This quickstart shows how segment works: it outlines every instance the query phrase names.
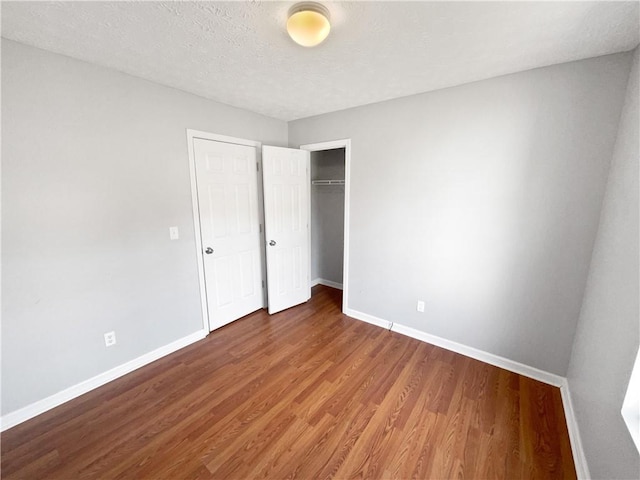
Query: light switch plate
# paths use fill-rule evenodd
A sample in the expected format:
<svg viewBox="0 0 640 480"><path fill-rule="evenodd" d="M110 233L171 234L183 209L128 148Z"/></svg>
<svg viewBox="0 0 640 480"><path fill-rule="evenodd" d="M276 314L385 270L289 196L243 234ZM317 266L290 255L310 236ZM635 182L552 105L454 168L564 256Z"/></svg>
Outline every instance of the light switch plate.
<svg viewBox="0 0 640 480"><path fill-rule="evenodd" d="M179 230L177 226L174 226L169 228L170 238L171 240L175 240L179 239Z"/></svg>

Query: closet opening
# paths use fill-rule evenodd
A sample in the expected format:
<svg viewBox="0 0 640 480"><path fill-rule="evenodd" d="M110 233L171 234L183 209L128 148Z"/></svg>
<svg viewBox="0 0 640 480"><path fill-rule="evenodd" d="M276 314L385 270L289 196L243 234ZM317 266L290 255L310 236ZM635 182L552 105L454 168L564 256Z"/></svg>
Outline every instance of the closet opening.
<svg viewBox="0 0 640 480"><path fill-rule="evenodd" d="M351 139L344 139L304 145L299 148L310 152L309 176L310 180L309 224L310 230L309 240L310 282L311 287L319 285L342 291L342 312L349 314L348 299L349 283L349 240Z"/></svg>
<svg viewBox="0 0 640 480"><path fill-rule="evenodd" d="M344 282L343 266L344 262L344 222L345 200L345 147L332 149L310 152L310 177L311 181L310 210L310 270L311 286L320 285L342 290Z"/></svg>

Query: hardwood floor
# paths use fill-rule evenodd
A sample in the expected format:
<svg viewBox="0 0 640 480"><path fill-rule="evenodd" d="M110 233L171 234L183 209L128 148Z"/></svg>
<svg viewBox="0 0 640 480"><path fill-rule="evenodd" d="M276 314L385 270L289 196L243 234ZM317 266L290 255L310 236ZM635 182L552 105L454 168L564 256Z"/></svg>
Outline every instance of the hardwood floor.
<svg viewBox="0 0 640 480"><path fill-rule="evenodd" d="M222 328L199 342L3 433L1 466L3 478L53 479L102 478L204 478L237 479L260 478L480 478L576 478L559 389L342 315L340 291L318 285L311 302L270 317L263 310Z"/></svg>

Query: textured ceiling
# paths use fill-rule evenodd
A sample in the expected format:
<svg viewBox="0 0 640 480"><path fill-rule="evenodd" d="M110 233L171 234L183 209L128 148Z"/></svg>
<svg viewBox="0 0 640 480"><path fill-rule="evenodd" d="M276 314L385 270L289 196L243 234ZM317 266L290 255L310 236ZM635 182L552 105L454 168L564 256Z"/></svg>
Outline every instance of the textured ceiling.
<svg viewBox="0 0 640 480"><path fill-rule="evenodd" d="M2 2L2 37L108 67L218 101L280 119L291 120L553 64L628 50L638 45L638 2L325 2L332 15L332 31L325 44L309 50L292 43L284 29L287 11L293 2Z"/></svg>

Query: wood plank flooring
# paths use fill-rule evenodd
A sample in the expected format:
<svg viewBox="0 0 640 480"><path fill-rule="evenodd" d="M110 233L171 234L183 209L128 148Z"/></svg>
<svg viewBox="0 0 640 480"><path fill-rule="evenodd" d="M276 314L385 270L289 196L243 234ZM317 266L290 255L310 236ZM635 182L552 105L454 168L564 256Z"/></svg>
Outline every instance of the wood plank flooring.
<svg viewBox="0 0 640 480"><path fill-rule="evenodd" d="M262 310L220 329L199 342L3 433L1 451L2 479L147 478L151 479L208 478L231 479L394 478L559 479L576 477L559 389L342 315L340 291L318 285L311 302L270 317Z"/></svg>

